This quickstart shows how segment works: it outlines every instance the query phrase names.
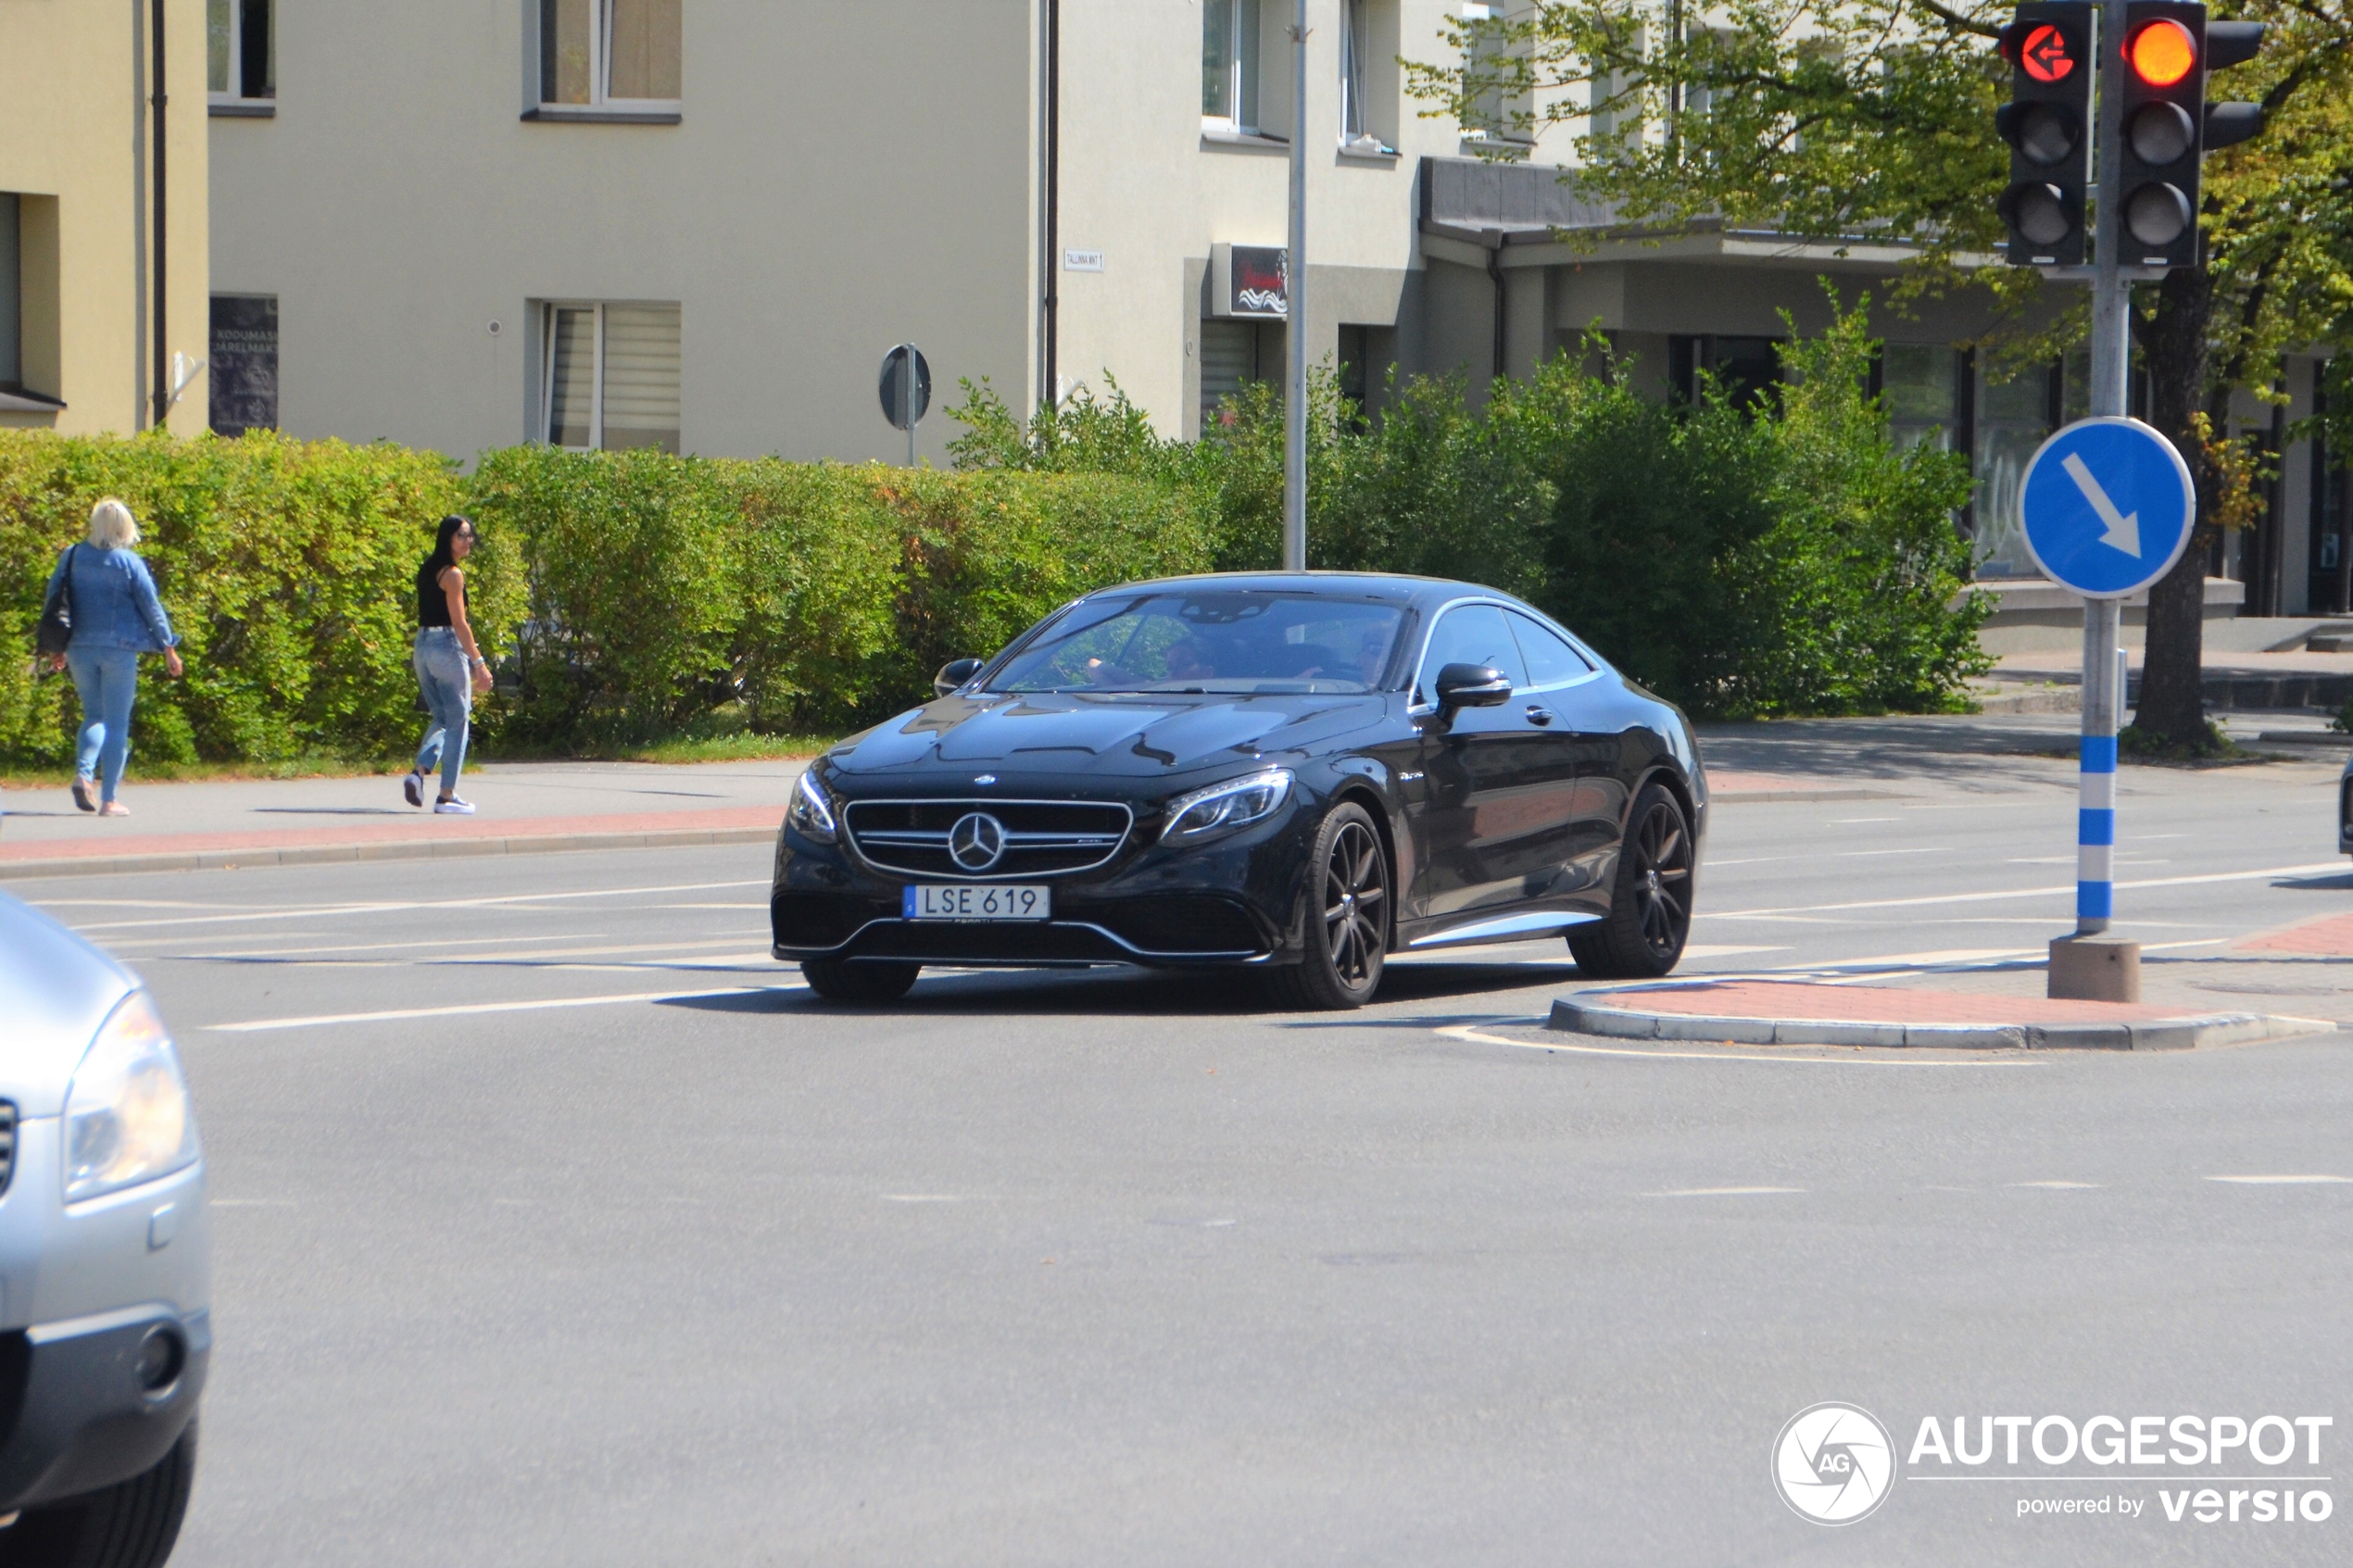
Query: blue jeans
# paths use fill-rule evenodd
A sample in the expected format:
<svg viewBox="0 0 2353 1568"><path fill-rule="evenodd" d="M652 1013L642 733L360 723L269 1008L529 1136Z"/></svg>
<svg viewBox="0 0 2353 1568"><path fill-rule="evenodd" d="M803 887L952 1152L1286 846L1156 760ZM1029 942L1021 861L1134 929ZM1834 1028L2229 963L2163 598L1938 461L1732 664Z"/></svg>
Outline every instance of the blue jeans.
<svg viewBox="0 0 2353 1568"><path fill-rule="evenodd" d="M68 665L82 705L84 721L78 738L77 772L82 777L100 776L103 802L113 802L128 759L130 721L136 690L138 654L132 649L118 647L69 647L67 654Z"/></svg>
<svg viewBox="0 0 2353 1568"><path fill-rule="evenodd" d="M430 716L427 731L416 757L416 771L426 774L439 765L442 797L455 797L467 746L472 691L471 666L453 628L427 627L418 633L412 661Z"/></svg>

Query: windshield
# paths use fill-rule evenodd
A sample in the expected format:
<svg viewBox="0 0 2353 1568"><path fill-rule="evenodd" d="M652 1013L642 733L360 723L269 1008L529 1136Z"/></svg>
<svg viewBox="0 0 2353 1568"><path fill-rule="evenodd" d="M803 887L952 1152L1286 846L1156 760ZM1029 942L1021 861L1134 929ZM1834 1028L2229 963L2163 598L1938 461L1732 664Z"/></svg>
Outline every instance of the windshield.
<svg viewBox="0 0 2353 1568"><path fill-rule="evenodd" d="M988 684L1000 692L1356 693L1375 689L1388 663L1404 616L1401 606L1287 593L1200 590L1082 604L1014 656Z"/></svg>

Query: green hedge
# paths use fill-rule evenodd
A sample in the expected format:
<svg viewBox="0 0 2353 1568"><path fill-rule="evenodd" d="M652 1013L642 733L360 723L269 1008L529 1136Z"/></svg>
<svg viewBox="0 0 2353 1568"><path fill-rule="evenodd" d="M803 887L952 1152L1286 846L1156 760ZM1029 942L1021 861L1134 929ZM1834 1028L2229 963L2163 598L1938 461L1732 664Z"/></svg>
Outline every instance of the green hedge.
<svg viewBox="0 0 2353 1568"><path fill-rule="evenodd" d="M510 719L516 739L552 748L618 744L690 728L732 707L759 730L829 731L882 717L927 694L931 673L950 658L992 653L1041 615L1079 593L1122 580L1204 570L1211 558L1207 529L1179 492L1151 482L1112 476L977 473L674 457L653 451L587 455L528 446L486 454L470 490L479 529L518 540L531 585Z"/></svg>
<svg viewBox="0 0 2353 1568"><path fill-rule="evenodd" d="M407 665L414 619L412 575L431 546L434 522L461 504L461 481L445 458L385 445L298 443L264 432L234 441L56 437L44 432L0 432L0 759L51 766L69 760L79 706L65 677L34 678L31 652L46 582L60 549L85 535L92 505L107 495L126 500L140 522L143 554L182 642L186 678L165 680L159 660L148 661L133 727L134 756L165 760L228 759L266 762L323 754L374 757L415 738L415 684ZM477 621L493 625L513 619L515 574L497 541L487 541L473 575Z"/></svg>
<svg viewBox="0 0 2353 1568"><path fill-rule="evenodd" d="M414 627L413 575L441 515L462 508L476 518L480 541L470 573L476 633L501 668L500 690L477 710L487 748L559 753L635 743L711 724L777 732L835 731L886 715L926 695L931 672L951 657L992 652L1056 604L1111 581L1203 570L1213 556L1207 527L1184 495L1164 483L1114 476L974 473L517 448L487 453L470 480L437 454L254 434L234 441L61 438L43 433L0 433L0 760L53 765L68 760L78 709L66 680L32 678L31 650L48 571L103 495L126 499L188 660L187 679L170 683L151 662L134 725L134 750L149 759L266 762L325 755L377 762L414 746L419 719L408 653Z"/></svg>

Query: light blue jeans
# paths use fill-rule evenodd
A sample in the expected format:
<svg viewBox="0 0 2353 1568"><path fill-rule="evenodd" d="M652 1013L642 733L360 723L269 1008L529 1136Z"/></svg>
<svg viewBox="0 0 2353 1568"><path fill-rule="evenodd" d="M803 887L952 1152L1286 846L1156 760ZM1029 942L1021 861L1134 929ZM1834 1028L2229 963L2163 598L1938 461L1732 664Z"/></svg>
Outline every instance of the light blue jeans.
<svg viewBox="0 0 2353 1568"><path fill-rule="evenodd" d="M69 647L67 656L69 669L80 697L83 717L78 746L77 771L83 778L100 777L103 802L113 802L128 759L130 722L136 691L138 653L123 647Z"/></svg>
<svg viewBox="0 0 2353 1568"><path fill-rule="evenodd" d="M427 627L418 633L412 661L430 716L427 730L416 757L416 771L427 774L439 766L443 797L455 797L467 747L472 694L471 668L463 647L451 627Z"/></svg>

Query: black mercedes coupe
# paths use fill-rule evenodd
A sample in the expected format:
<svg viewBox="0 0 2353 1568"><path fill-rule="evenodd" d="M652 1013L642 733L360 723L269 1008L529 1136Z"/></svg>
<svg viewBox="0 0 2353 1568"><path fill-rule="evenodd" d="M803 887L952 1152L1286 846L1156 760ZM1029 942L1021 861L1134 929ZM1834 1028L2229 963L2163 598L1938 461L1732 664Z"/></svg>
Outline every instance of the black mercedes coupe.
<svg viewBox="0 0 2353 1568"><path fill-rule="evenodd" d="M838 744L799 781L778 839L771 904L774 956L799 963L813 991L835 1001L888 1001L906 994L923 965L1240 967L1263 969L1278 1006L1345 1010L1372 997L1390 953L1563 935L1582 971L1609 978L1657 977L1676 966L1688 935L1708 793L1690 727L1679 710L1631 684L1557 623L1506 594L1463 583L1349 572L1207 575L1111 587L1063 606L991 659L958 659L938 672L936 699Z"/></svg>

